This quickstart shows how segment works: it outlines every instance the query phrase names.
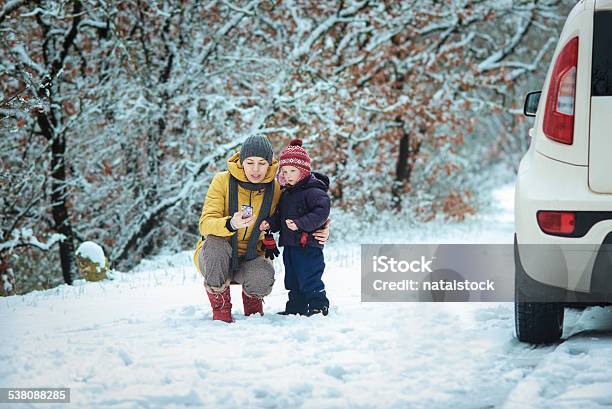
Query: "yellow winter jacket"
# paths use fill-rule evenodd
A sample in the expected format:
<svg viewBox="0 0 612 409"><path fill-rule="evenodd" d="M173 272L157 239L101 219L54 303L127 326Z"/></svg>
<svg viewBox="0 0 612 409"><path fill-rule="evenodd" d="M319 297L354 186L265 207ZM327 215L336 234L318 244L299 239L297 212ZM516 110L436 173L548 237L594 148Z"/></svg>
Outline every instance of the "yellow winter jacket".
<svg viewBox="0 0 612 409"><path fill-rule="evenodd" d="M207 191L199 223L199 231L201 236L213 235L227 238L229 243L233 234L238 234L238 256L245 255L250 236L253 231L259 231L257 226L253 225L249 227L240 229L235 232L230 232L226 227L226 223L232 216L229 212L229 178L231 173L238 181L249 182L239 159L238 151L227 160L228 170L217 173L213 178ZM265 188L259 191L250 191L238 185L238 211L242 205L249 205L253 207L253 214L257 220L263 200ZM275 179L279 163L274 159L261 183L267 183L271 181L275 183L274 192L270 212L266 217L273 214L279 201L281 190L280 184ZM198 255L204 241L200 239L197 244L193 262L201 273L198 263ZM263 232L256 248L260 255L264 254L262 242Z"/></svg>

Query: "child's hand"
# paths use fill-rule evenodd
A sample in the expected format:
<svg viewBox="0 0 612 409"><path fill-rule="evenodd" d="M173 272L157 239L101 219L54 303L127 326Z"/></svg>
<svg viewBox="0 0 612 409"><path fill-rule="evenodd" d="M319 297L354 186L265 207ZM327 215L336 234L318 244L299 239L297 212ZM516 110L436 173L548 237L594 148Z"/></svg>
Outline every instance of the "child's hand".
<svg viewBox="0 0 612 409"><path fill-rule="evenodd" d="M265 221L262 221L259 227L259 230L262 231L269 230L270 228L270 226L268 222L264 220Z"/></svg>
<svg viewBox="0 0 612 409"><path fill-rule="evenodd" d="M298 230L298 226L295 224L293 220L289 219L287 219L286 222L287 227L291 230L294 231Z"/></svg>

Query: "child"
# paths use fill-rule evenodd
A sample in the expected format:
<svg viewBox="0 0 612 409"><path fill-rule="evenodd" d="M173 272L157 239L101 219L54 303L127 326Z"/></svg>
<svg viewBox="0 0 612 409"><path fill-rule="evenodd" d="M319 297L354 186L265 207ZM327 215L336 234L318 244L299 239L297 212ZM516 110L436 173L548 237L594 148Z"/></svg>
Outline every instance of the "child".
<svg viewBox="0 0 612 409"><path fill-rule="evenodd" d="M322 245L312 237L311 233L324 225L330 213L330 199L328 195L329 179L325 176L316 172L311 172L310 164L311 160L303 146L300 139L292 141L282 152L279 159L279 181L284 187L275 214L260 223L260 230L280 231L279 245L284 247L283 254L283 261L285 268L285 288L290 291L285 311L278 314L299 314L309 316L321 313L327 316L329 305L324 284L321 278L325 267Z"/></svg>

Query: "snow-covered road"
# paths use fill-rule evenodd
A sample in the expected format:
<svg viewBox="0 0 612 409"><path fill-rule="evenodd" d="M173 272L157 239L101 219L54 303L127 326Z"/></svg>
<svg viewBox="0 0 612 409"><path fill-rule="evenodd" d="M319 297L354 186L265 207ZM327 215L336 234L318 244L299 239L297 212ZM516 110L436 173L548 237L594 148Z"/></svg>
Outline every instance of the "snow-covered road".
<svg viewBox="0 0 612 409"><path fill-rule="evenodd" d="M327 267L324 278L333 307L328 317L286 317L273 314L283 308L285 299L282 263L277 264L278 277L272 295L265 300L265 317L243 317L239 288L231 288L236 322L230 325L212 321L202 284L192 265L190 252L144 261L135 273L117 274L116 280L54 289L0 300L0 387L71 387L71 402L64 407L120 408L193 407L220 408L366 408L604 407L612 404L612 311L601 308L568 311L563 343L536 349L519 343L514 337L512 303L362 303L360 299L360 253L358 245L332 240L325 250ZM512 186L497 192L498 204L491 212L460 225L434 221L418 231L375 237L381 242L467 242L512 243ZM21 407L59 407L55 405L25 405Z"/></svg>

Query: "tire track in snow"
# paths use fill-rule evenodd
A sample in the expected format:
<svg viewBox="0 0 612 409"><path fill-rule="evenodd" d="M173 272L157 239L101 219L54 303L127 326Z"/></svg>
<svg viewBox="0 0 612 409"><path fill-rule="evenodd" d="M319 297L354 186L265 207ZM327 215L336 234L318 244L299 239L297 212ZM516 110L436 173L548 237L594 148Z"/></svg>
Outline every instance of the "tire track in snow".
<svg viewBox="0 0 612 409"><path fill-rule="evenodd" d="M556 408L595 407L608 407L612 405L612 308L593 307L580 311L573 309L566 309L566 322L563 341L555 346L553 351L545 355L531 372L520 381L508 395L503 404L503 409L552 407Z"/></svg>

